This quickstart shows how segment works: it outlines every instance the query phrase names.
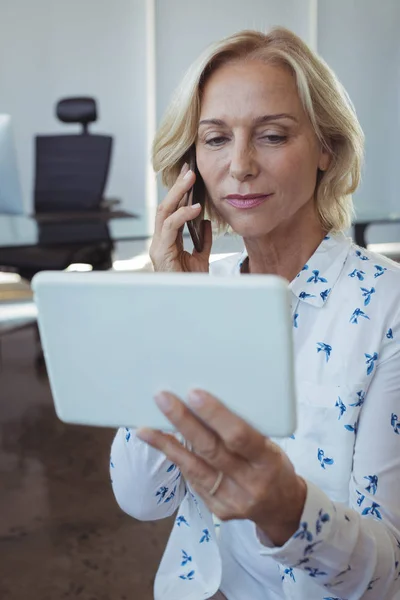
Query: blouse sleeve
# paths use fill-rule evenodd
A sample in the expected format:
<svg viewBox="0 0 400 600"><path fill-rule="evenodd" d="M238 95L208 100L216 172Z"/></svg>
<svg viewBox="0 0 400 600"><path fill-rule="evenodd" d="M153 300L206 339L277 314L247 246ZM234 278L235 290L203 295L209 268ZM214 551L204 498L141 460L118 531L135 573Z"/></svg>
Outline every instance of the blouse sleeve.
<svg viewBox="0 0 400 600"><path fill-rule="evenodd" d="M133 429L120 428L115 437L111 448L110 471L113 491L118 504L124 512L139 520L155 520L167 517L174 513L185 496L186 490L185 483L177 466L169 461L163 454L137 438Z"/></svg>

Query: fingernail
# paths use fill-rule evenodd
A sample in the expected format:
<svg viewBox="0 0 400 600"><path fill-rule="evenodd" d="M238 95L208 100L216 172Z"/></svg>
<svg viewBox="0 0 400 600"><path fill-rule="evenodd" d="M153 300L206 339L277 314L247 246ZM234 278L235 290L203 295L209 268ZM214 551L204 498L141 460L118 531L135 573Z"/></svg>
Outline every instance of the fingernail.
<svg viewBox="0 0 400 600"><path fill-rule="evenodd" d="M196 210L202 205L199 203L195 203L197 204L191 205L191 208Z"/></svg>
<svg viewBox="0 0 400 600"><path fill-rule="evenodd" d="M159 392L155 397L155 401L157 405L161 410L166 411L171 409L173 405L173 399L172 399L166 394L162 392Z"/></svg>
<svg viewBox="0 0 400 600"><path fill-rule="evenodd" d="M200 392L193 390L191 392L190 390L188 397L188 401L191 406L198 407L204 405L204 399Z"/></svg>
<svg viewBox="0 0 400 600"><path fill-rule="evenodd" d="M186 180L190 178L190 177L193 173L193 171L189 169L185 175L184 174L183 180Z"/></svg>
<svg viewBox="0 0 400 600"><path fill-rule="evenodd" d="M182 166L180 173L180 175L182 175L187 171L188 167L188 163L186 161Z"/></svg>

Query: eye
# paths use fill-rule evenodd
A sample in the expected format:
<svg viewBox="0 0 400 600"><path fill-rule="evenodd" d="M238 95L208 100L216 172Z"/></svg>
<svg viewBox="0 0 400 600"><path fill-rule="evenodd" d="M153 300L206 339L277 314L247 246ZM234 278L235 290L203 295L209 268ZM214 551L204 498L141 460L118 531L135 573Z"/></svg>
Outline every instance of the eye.
<svg viewBox="0 0 400 600"><path fill-rule="evenodd" d="M267 135L261 136L261 139L265 140L270 143L273 144L277 144L285 142L287 138L287 136L275 134L271 134Z"/></svg>
<svg viewBox="0 0 400 600"><path fill-rule="evenodd" d="M210 138L206 140L205 141L206 145L213 146L220 146L229 138L222 136L215 136L217 137Z"/></svg>

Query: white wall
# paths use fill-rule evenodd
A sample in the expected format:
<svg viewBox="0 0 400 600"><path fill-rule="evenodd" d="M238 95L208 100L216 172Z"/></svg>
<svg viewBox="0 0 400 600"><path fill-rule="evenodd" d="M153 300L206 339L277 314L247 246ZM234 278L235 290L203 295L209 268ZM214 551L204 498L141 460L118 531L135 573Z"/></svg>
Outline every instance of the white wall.
<svg viewBox="0 0 400 600"><path fill-rule="evenodd" d="M237 31L248 28L266 31L274 25L283 25L293 30L309 43L312 38L310 9L315 3L309 0L202 0L198 2L187 2L187 0L156 0L156 50L157 116L159 120L176 86L191 63L209 44Z"/></svg>
<svg viewBox="0 0 400 600"><path fill-rule="evenodd" d="M366 161L362 184L355 196L356 212L400 213L400 194L397 174L400 166L400 0L334 0L318 0L318 51L335 71L346 88L354 104L366 137ZM370 241L400 241L400 226L371 227Z"/></svg>
<svg viewBox="0 0 400 600"><path fill-rule="evenodd" d="M26 209L30 210L32 203L33 175L33 139L35 134L73 131L74 126L60 124L54 116L54 104L63 96L84 95L94 96L98 101L99 121L91 131L114 135L114 152L107 194L123 199L125 208L143 212L145 199L146 149L146 0L67 0L0 0L0 112L10 113L13 118L19 165Z"/></svg>

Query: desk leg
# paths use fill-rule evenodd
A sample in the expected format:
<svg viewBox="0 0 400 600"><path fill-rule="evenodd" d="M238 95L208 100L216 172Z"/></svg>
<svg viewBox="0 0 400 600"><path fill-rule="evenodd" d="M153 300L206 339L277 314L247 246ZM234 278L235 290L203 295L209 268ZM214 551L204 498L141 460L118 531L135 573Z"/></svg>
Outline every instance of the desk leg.
<svg viewBox="0 0 400 600"><path fill-rule="evenodd" d="M367 243L366 245L365 234L366 230L369 225L369 223L355 223L354 226L354 233L355 243L359 246L366 248Z"/></svg>

